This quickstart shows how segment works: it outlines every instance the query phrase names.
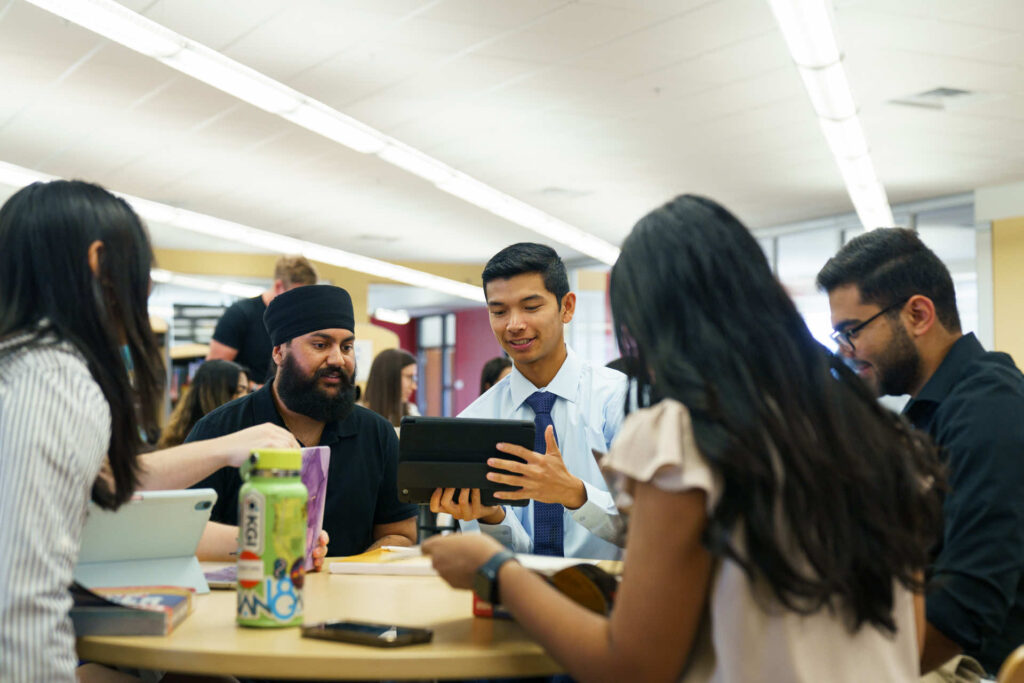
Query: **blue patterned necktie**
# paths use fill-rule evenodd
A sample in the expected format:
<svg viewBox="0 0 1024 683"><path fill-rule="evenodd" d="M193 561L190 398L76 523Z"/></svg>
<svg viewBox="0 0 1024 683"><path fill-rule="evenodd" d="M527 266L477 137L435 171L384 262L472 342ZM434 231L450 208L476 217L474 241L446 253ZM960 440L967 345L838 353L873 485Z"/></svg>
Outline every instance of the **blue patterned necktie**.
<svg viewBox="0 0 1024 683"><path fill-rule="evenodd" d="M564 556L563 541L563 505L556 503L547 503L534 500L534 552L541 555ZM525 401L535 412L534 420L536 429L534 451L542 454L546 452L545 430L549 424L554 428L551 416L551 409L557 397L554 393L539 391L530 395ZM554 434L557 442L557 433Z"/></svg>

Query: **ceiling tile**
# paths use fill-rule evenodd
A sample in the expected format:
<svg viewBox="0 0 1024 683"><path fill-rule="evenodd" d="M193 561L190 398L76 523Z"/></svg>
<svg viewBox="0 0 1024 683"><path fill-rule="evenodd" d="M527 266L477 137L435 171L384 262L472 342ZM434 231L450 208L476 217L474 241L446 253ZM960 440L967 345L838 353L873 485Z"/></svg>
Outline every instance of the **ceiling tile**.
<svg viewBox="0 0 1024 683"><path fill-rule="evenodd" d="M432 6L423 14L424 18L434 21L447 22L485 27L493 29L505 29L527 24L554 11L572 4L572 0L518 0L511 2L504 0L447 0Z"/></svg>
<svg viewBox="0 0 1024 683"><path fill-rule="evenodd" d="M218 0L212 3L201 0L161 0L154 3L148 2L146 7L134 9L149 19L217 51L222 50L240 37L245 35L274 16L290 7L294 8L302 3L282 0Z"/></svg>

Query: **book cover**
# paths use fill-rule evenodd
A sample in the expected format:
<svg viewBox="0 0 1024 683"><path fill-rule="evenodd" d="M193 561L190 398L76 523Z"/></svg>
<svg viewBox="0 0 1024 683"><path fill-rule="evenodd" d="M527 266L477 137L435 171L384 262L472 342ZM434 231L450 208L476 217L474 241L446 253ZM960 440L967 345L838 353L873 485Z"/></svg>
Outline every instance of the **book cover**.
<svg viewBox="0 0 1024 683"><path fill-rule="evenodd" d="M191 613L194 590L189 588L169 586L113 587L89 589L75 582L70 589L74 602L71 613L76 636L109 635L167 635Z"/></svg>
<svg viewBox="0 0 1024 683"><path fill-rule="evenodd" d="M517 554L516 558L525 567L544 577L550 584L577 603L599 614L610 614L622 569L621 561L602 561L532 555ZM472 596L472 614L478 617L511 619L512 615L500 605L494 605L481 599L474 592Z"/></svg>

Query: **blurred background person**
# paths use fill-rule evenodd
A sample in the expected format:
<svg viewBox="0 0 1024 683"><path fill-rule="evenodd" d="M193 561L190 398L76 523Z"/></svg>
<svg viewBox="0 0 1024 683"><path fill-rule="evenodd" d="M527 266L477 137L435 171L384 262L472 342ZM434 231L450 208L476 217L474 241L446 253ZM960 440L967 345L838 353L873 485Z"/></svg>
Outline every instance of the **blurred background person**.
<svg viewBox="0 0 1024 683"><path fill-rule="evenodd" d="M197 421L215 408L234 399L248 394L250 378L242 366L234 362L222 360L212 360L201 364L184 395L179 400L162 433L157 448L165 448L182 444Z"/></svg>
<svg viewBox="0 0 1024 683"><path fill-rule="evenodd" d="M402 416L419 414L417 407L410 400L417 387L417 359L407 351L395 348L385 350L376 356L371 366L362 405L388 419L396 429L400 426Z"/></svg>
<svg viewBox="0 0 1024 683"><path fill-rule="evenodd" d="M480 389L480 394L484 393L499 381L510 373L512 368L512 361L506 356L499 356L491 359L485 363L481 372Z"/></svg>
<svg viewBox="0 0 1024 683"><path fill-rule="evenodd" d="M217 359L235 361L251 370L250 377L257 388L265 382L271 370L271 356L272 346L263 319L267 306L276 296L295 287L316 284L318 277L315 268L304 256L283 256L276 262L273 285L257 297L238 300L228 308L217 322L206 359L211 361Z"/></svg>

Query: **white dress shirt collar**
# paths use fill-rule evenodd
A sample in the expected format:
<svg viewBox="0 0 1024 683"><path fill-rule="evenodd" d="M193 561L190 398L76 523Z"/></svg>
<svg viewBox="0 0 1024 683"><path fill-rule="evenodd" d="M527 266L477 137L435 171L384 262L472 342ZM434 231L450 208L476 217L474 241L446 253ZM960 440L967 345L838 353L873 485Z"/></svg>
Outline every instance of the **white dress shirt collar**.
<svg viewBox="0 0 1024 683"><path fill-rule="evenodd" d="M509 377L511 398L515 409L519 408L531 394L539 390L549 391L566 400L573 403L577 401L580 379L582 370L582 363L578 356L566 345L567 357L550 383L545 387L537 387L518 371L514 365Z"/></svg>

